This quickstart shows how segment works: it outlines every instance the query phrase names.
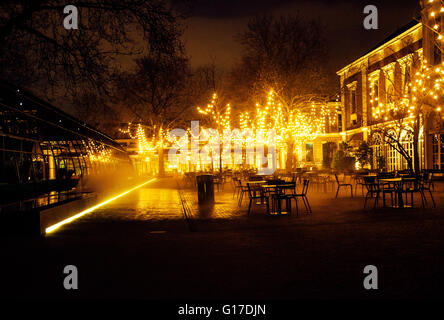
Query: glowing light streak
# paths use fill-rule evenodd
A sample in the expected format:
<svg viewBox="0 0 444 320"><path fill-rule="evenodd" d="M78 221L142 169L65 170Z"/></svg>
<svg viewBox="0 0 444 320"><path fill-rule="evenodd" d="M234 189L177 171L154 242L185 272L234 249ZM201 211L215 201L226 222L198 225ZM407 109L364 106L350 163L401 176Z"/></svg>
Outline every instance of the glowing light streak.
<svg viewBox="0 0 444 320"><path fill-rule="evenodd" d="M45 231L47 233L51 233L53 232L62 226L75 220L83 216L88 213L92 212L97 209L123 196L131 192L152 182L156 180L156 178L147 181L122 193L96 205L85 210L59 222L51 226L46 228Z"/></svg>

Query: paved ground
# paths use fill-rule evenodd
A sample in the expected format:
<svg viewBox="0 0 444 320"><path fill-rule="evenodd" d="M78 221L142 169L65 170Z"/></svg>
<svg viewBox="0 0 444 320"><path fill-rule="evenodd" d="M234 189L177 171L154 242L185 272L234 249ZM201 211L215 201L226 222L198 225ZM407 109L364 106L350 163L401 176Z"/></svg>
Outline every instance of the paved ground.
<svg viewBox="0 0 444 320"><path fill-rule="evenodd" d="M67 298L92 298L211 299L216 298L259 299L330 298L443 298L444 272L444 216L443 212L444 192L437 193L438 209L392 209L362 210L363 197L350 198L343 192L338 199L333 199L334 193L312 190L309 196L314 213L279 217L267 216L263 208L257 207L250 216L246 215L246 201L240 209L227 184L226 192L216 192L216 204L212 207L199 207L196 202L196 194L190 190L182 190L180 194L192 211L188 220L184 218L181 200L174 181L162 180L150 186L136 191L64 227L43 239L27 238L2 238L2 254L1 273L4 277L1 293L10 297ZM67 291L63 289L63 267L69 264L77 265L79 272L79 291ZM377 265L379 272L379 290L365 291L362 286L364 265Z"/></svg>

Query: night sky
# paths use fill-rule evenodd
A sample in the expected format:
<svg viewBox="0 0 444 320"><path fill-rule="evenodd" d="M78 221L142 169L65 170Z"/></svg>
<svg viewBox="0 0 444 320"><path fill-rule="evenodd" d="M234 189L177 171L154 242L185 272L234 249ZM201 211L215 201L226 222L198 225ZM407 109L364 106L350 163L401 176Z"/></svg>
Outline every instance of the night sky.
<svg viewBox="0 0 444 320"><path fill-rule="evenodd" d="M232 37L244 29L247 21L256 14L269 13L282 15L299 13L304 18L318 20L324 27L330 58L329 62L332 73L361 56L399 28L408 23L419 14L419 0L392 0L380 1L368 0L364 1L318 0L305 1L285 0L194 0L194 5L190 17L186 21L187 28L184 35L187 51L190 56L194 66L214 62L228 70L239 57L240 47ZM363 11L364 7L370 4L374 5L378 8L379 18L379 30L364 30L363 25L364 16Z"/></svg>

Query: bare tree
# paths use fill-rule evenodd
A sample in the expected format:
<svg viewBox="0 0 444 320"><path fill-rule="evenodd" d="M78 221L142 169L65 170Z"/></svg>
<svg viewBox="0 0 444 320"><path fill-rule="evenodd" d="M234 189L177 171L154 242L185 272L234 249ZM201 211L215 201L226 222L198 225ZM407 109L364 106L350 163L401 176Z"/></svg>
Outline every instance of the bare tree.
<svg viewBox="0 0 444 320"><path fill-rule="evenodd" d="M159 160L159 174L164 175L164 148L168 145L167 137L169 130L183 122L187 112L191 105L188 82L191 76L188 60L182 56L166 54L155 54L146 56L137 60L137 67L134 73L124 73L120 75L117 81L120 89L120 104L127 106L129 121L144 125L146 136L151 139L158 152Z"/></svg>
<svg viewBox="0 0 444 320"><path fill-rule="evenodd" d="M241 61L231 73L237 87L245 88L248 96L255 98L273 88L281 101L291 107L293 101L305 94L324 93L326 80L324 71L326 56L326 51L320 25L314 21L305 22L297 16L275 17L265 15L255 17L249 22L245 31L236 37L243 47Z"/></svg>
<svg viewBox="0 0 444 320"><path fill-rule="evenodd" d="M74 96L85 90L109 94L112 75L119 64L119 60L122 56L153 52L176 54L176 50L181 50L179 39L181 32L177 24L178 15L162 0L139 1L129 0L89 0L81 1L73 0L69 4L76 6L79 12L79 30L65 30L63 23L65 1L55 0L20 0L18 1L3 1L0 5L0 76L22 86L32 84L32 89L37 89L49 95L62 95L67 93Z"/></svg>
<svg viewBox="0 0 444 320"><path fill-rule="evenodd" d="M380 69L384 85L378 89L377 96L370 96L373 109L372 115L374 126L373 131L381 134L383 142L397 151L406 161L409 170L417 172L420 170L419 142L420 140L421 128L429 118L435 118L433 114L439 114L441 110L440 106L444 101L442 86L444 81L444 64L433 66L429 63L421 60L420 56L416 53L411 53L400 62L396 62L391 69ZM412 140L412 149L410 153L406 148L409 136Z"/></svg>
<svg viewBox="0 0 444 320"><path fill-rule="evenodd" d="M327 96L335 91L330 85L325 71L327 54L320 24L314 21L305 21L297 16L285 16L275 17L267 15L255 16L248 24L246 30L235 37L243 47L243 51L240 63L234 67L231 73L231 84L233 100L233 104L250 108L263 99L266 93L273 91L273 97L283 110L278 125L288 129L295 123L296 118L302 119L302 114L311 114L313 105L325 104ZM289 130L283 129L287 146L287 168L294 167L294 154L296 150L298 137L289 133Z"/></svg>

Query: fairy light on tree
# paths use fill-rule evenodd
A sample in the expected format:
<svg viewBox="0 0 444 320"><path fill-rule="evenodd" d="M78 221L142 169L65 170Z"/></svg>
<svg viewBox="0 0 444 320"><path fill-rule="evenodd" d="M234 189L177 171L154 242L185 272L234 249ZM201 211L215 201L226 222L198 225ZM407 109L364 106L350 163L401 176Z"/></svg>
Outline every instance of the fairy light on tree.
<svg viewBox="0 0 444 320"><path fill-rule="evenodd" d="M441 120L441 106L444 101L444 62L436 66L431 66L425 59L421 64L421 60L418 55L412 54L409 58L411 61L411 68L402 75L405 84L402 93L395 90L392 92L385 92L385 96L378 86L377 82L370 84L370 102L372 110L372 116L374 124L374 131L381 133L384 142L396 150L406 161L409 169L417 172L420 168L419 157L419 145L421 128L430 116L436 113ZM406 149L402 139L411 135L413 139L412 155Z"/></svg>
<svg viewBox="0 0 444 320"><path fill-rule="evenodd" d="M444 0L435 1L437 0L423 0L422 7L429 7L425 11L425 15L422 20L423 26L429 30L433 34L435 41L436 48L442 51L442 47L441 46L444 40L444 36L441 29L442 22L442 18L444 14Z"/></svg>
<svg viewBox="0 0 444 320"><path fill-rule="evenodd" d="M289 167L293 167L293 161L292 157L296 154L300 156L302 151L302 143L315 140L320 134L324 134L326 130L326 122L332 111L321 101L311 101L308 99L291 108L285 105L274 90L270 90L267 95L266 103L263 106L257 102L253 118L247 111L240 115L240 125L243 132L248 130L253 133L250 138L246 138L245 145L249 144L268 143L270 129L275 131L277 148L281 150L286 150L287 154L287 159L291 159Z"/></svg>
<svg viewBox="0 0 444 320"><path fill-rule="evenodd" d="M217 133L217 137L210 135L208 130L204 128L201 130L202 138L208 139L209 143L208 146L219 145L218 151L219 157L219 171L222 172L223 166L223 160L222 158L223 154L222 150L223 142L223 136L224 130L231 130L231 107L230 103L224 103L217 93L213 93L212 97L210 102L205 108L197 107L197 111L203 116L205 120L205 124L210 128L215 128ZM209 147L212 156L215 151L214 148ZM231 150L231 146L225 146L223 147L229 147ZM212 159L212 165L214 160Z"/></svg>

